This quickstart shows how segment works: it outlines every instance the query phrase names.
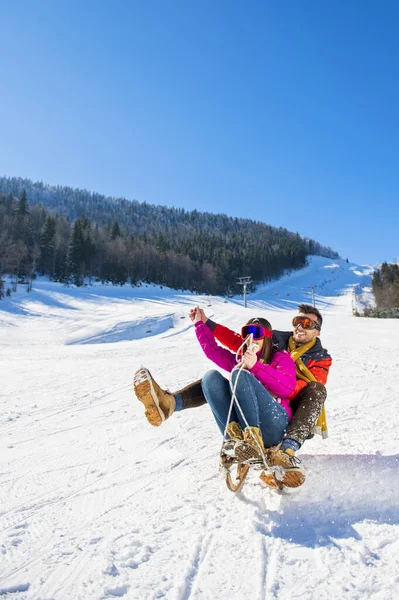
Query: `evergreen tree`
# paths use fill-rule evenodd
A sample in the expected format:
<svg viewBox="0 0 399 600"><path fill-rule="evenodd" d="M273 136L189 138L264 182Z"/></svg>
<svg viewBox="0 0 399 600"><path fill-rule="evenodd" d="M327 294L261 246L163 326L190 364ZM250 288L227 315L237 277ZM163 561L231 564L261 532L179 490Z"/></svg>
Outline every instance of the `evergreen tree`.
<svg viewBox="0 0 399 600"><path fill-rule="evenodd" d="M7 213L10 214L11 214L13 206L13 197L11 192L7 195L6 200L6 205Z"/></svg>
<svg viewBox="0 0 399 600"><path fill-rule="evenodd" d="M67 272L68 280L79 286L83 284L84 270L84 245L85 243L83 234L81 221L78 219L73 226L69 241L67 257Z"/></svg>
<svg viewBox="0 0 399 600"><path fill-rule="evenodd" d="M42 274L48 274L51 278L54 274L55 244L56 226L56 218L48 215L45 220L40 240L40 248L39 269Z"/></svg>
<svg viewBox="0 0 399 600"><path fill-rule="evenodd" d="M81 220L82 233L83 237L83 260L85 264L85 269L87 274L91 275L91 266L92 260L95 254L95 248L92 237L92 227L91 223L87 217L83 217Z"/></svg>
<svg viewBox="0 0 399 600"><path fill-rule="evenodd" d="M372 280L372 286L377 306L377 311L368 310L366 316L384 316L386 317L399 316L399 264L387 264L386 262L382 264L381 268L374 272Z"/></svg>
<svg viewBox="0 0 399 600"><path fill-rule="evenodd" d="M27 215L29 215L29 206L27 194L25 189L24 188L19 198L16 210L16 214L21 217L23 217Z"/></svg>
<svg viewBox="0 0 399 600"><path fill-rule="evenodd" d="M119 224L117 220L115 220L112 225L111 230L111 236L112 240L114 240L121 235Z"/></svg>

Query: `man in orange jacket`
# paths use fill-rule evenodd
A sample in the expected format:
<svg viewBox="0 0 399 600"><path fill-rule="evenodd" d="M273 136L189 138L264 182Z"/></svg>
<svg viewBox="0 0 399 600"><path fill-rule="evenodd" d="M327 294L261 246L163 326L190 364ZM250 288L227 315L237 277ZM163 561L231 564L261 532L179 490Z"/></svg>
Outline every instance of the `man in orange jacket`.
<svg viewBox="0 0 399 600"><path fill-rule="evenodd" d="M319 337L323 320L319 310L310 305L300 304L298 307L299 315L293 319L293 331L273 331L273 344L280 349L289 351L296 364L297 372L296 386L290 397L293 416L281 445L269 454L269 466L280 466L286 471L302 472L303 476L294 478L299 484L303 483L305 476L299 466L299 461L295 455L306 439L312 436L322 412L327 393L325 386L332 360L327 351L322 347ZM203 405L206 401L202 391L201 380L194 382L173 394L161 389L147 369L141 369L135 374L134 385L136 395L146 408L145 414L147 419L152 425L157 426L170 417L174 412ZM189 312L192 321L199 310L203 321L213 332L215 338L231 350L236 351L243 343L241 335L207 318L203 310L197 307ZM320 424L316 431L326 437L326 422Z"/></svg>

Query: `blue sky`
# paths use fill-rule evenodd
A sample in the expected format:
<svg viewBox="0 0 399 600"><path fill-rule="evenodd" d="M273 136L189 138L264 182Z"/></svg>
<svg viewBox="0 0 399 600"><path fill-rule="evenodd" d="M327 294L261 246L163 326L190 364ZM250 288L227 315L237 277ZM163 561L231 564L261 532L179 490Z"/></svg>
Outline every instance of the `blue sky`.
<svg viewBox="0 0 399 600"><path fill-rule="evenodd" d="M147 202L245 217L292 230L328 245L355 262L372 264L399 257L398 231L399 87L399 2L386 0L310 1L224 1L164 0L128 1L0 0L0 174L72 186Z"/></svg>

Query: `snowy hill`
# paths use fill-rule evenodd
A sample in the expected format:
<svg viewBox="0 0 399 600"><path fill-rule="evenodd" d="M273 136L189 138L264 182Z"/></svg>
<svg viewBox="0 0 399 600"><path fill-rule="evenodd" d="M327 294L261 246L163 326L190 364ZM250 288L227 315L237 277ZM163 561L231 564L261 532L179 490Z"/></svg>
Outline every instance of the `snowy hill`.
<svg viewBox="0 0 399 600"><path fill-rule="evenodd" d="M315 257L306 268L267 285L248 297L248 308L244 308L242 298L209 298L152 286L138 288L103 286L75 289L39 280L29 295L20 285L18 293L0 302L0 348L2 372L0 395L0 595L15 600L94 600L107 598L187 600L202 599L328 599L333 598L392 600L398 596L399 487L396 416L399 406L397 389L399 321L352 318L353 288L357 296L369 294L371 268ZM161 428L152 428L144 418L142 406L132 394L132 375L139 366L147 365L161 385L175 390L198 378L211 366L199 347L187 315L189 308L199 303L210 317L237 329L251 316L266 316L276 328L288 329L298 302L310 301L313 291L317 305L326 317L321 339L335 360L328 383L327 413L330 436L325 442L317 437L305 444L299 453L308 474L303 488L280 494L264 488L253 473L240 495L230 493L217 473L221 438L207 406L173 415Z"/></svg>
<svg viewBox="0 0 399 600"><path fill-rule="evenodd" d="M370 301L371 289L371 278L374 268L370 266L361 266L338 259L332 260L316 256L308 257L308 266L303 269L288 273L277 281L258 287L257 292L251 295L251 301L261 300L259 307L270 307L288 309L296 309L298 302L312 303L313 297L319 310L326 310L331 303L330 296L334 297L347 294L352 291L356 293L358 299L362 298L366 301Z"/></svg>

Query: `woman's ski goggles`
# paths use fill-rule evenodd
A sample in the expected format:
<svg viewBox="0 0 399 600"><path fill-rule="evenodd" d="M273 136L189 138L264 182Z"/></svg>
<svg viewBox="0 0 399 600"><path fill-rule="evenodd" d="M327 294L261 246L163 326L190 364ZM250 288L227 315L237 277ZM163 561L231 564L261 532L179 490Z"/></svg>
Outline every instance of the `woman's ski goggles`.
<svg viewBox="0 0 399 600"><path fill-rule="evenodd" d="M292 325L297 328L300 324L304 330L306 330L317 329L319 332L321 329L320 325L312 319L308 317L302 316L297 316L293 318Z"/></svg>
<svg viewBox="0 0 399 600"><path fill-rule="evenodd" d="M254 340L261 339L266 337L272 339L272 331L267 329L262 326L249 324L242 327L241 334L244 341L251 334Z"/></svg>

